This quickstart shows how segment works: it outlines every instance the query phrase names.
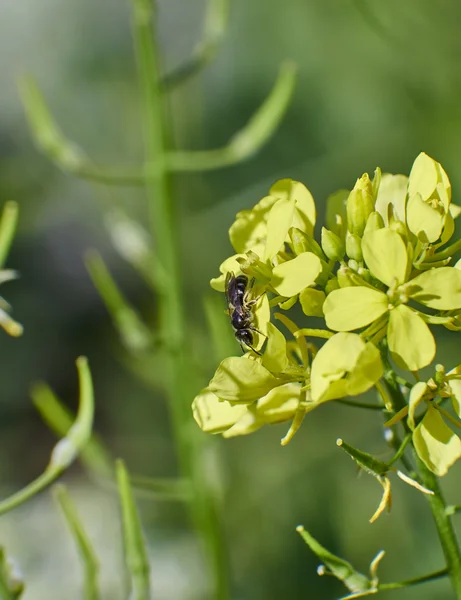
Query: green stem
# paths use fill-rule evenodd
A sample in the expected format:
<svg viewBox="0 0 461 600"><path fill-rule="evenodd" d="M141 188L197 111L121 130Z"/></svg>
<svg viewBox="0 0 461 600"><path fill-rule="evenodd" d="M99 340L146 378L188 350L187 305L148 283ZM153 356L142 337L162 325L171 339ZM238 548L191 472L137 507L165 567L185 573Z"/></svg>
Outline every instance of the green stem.
<svg viewBox="0 0 461 600"><path fill-rule="evenodd" d="M145 122L144 130L146 155L145 172L152 236L155 241L157 257L167 275L162 293L159 297L160 309L160 337L165 340L166 352L165 377L181 475L192 482L193 492L190 507L195 526L201 535L214 577L214 599L225 600L229 597L226 564L223 555L223 544L220 525L216 508L216 501L202 464L202 448L190 427L191 416L189 399L192 395L188 382L188 365L184 351L186 337L181 286L179 247L177 238L178 228L175 218L167 161L168 149L168 137L162 85L160 78L155 31L155 16L152 0L132 0L134 35L139 79L144 102Z"/></svg>
<svg viewBox="0 0 461 600"><path fill-rule="evenodd" d="M408 587L419 584L434 580L439 579L448 575L448 569L446 568L435 572L422 576L398 582L394 582L381 584L378 585L378 590L381 591L397 589Z"/></svg>
<svg viewBox="0 0 461 600"><path fill-rule="evenodd" d="M356 401L345 398L340 398L333 401L346 405L351 406L358 408L377 410L383 411L386 407L382 404Z"/></svg>
<svg viewBox="0 0 461 600"><path fill-rule="evenodd" d="M450 578L458 600L461 600L461 554L451 519L447 512L445 501L440 488L438 479L435 474L430 471L419 457L415 450L414 456L420 481L423 486L433 491L433 494L424 494L430 506L435 523L441 545L444 553ZM402 409L406 404L405 399L396 380L393 370L387 370L384 377L396 412ZM409 433L408 426L403 422L406 432Z"/></svg>

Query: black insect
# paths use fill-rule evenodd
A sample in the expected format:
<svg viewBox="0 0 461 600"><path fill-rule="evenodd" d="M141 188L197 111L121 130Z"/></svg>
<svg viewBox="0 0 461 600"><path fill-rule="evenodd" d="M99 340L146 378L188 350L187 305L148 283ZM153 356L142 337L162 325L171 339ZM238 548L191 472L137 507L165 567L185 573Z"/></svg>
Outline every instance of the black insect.
<svg viewBox="0 0 461 600"><path fill-rule="evenodd" d="M251 280L250 284L247 276L243 275L234 276L233 273L228 273L226 277L225 289L231 323L235 331L235 336L244 351L244 346L249 348L258 355L260 353L253 348L254 339L253 332L261 333L252 325L253 319L252 308L260 298L260 296L249 301L249 295L254 284L254 280Z"/></svg>

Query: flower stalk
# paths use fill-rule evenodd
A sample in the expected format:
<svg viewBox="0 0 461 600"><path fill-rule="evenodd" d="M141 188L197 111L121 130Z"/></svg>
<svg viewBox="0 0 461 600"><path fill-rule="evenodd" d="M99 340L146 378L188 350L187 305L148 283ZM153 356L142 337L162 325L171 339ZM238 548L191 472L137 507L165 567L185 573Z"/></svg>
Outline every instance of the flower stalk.
<svg viewBox="0 0 461 600"><path fill-rule="evenodd" d="M441 546L447 563L447 571L458 600L461 600L461 552L449 511L444 499L437 476L428 469L415 450L413 445L413 453L416 464L416 468L421 484L426 488L433 491L433 494L424 494L429 504L436 527ZM392 370L387 370L385 377L386 386L392 399L396 413L406 406L406 402ZM407 433L411 433L407 424L403 423Z"/></svg>

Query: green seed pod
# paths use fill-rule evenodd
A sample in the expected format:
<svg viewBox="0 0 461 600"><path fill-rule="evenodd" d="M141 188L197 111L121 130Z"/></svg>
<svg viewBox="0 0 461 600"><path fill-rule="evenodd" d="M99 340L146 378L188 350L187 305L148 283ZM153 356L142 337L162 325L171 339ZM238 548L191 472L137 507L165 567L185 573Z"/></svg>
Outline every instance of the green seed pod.
<svg viewBox="0 0 461 600"><path fill-rule="evenodd" d="M354 188L349 195L346 206L348 231L362 237L369 215L374 211L374 204L372 184L368 174L364 174L360 179L358 179Z"/></svg>
<svg viewBox="0 0 461 600"><path fill-rule="evenodd" d="M358 262L363 261L363 256L361 246L361 239L359 235L348 232L346 236L346 252L348 257Z"/></svg>
<svg viewBox="0 0 461 600"><path fill-rule="evenodd" d="M321 241L322 249L326 256L331 260L337 262L341 261L343 259L345 251L345 246L343 242L340 237L333 232L329 230L322 226L321 237Z"/></svg>
<svg viewBox="0 0 461 600"><path fill-rule="evenodd" d="M379 212L374 211L369 215L365 229L363 234L365 234L371 231L375 231L384 228L384 222L382 217Z"/></svg>

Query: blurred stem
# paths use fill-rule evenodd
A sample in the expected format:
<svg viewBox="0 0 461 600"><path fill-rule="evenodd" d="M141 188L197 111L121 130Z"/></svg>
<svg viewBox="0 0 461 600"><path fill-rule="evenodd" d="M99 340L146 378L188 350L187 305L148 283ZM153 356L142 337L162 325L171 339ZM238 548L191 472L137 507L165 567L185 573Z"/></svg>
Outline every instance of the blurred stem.
<svg viewBox="0 0 461 600"><path fill-rule="evenodd" d="M83 562L85 574L83 600L99 600L100 596L99 592L98 581L99 563L90 541L79 518L75 507L64 485L57 485L54 490L56 499L59 504Z"/></svg>
<svg viewBox="0 0 461 600"><path fill-rule="evenodd" d="M129 475L122 460L116 460L116 476L119 493L122 517L124 544L125 556L126 564L130 573L131 585L131 591L130 600L148 600L151 598L150 589L150 570L147 549L142 530L138 511L134 499L130 483Z"/></svg>
<svg viewBox="0 0 461 600"><path fill-rule="evenodd" d="M13 593L10 589L8 582L8 578L6 573L0 568L0 596L1 600L15 600L19 596Z"/></svg>
<svg viewBox="0 0 461 600"><path fill-rule="evenodd" d="M87 359L81 356L76 361L78 371L80 392L78 412L74 422L67 432L66 436L59 440L52 451L49 463L44 472L24 488L0 502L0 515L5 513L19 506L43 490L59 477L74 461L87 443L91 436L94 413L94 403L92 379Z"/></svg>
<svg viewBox="0 0 461 600"><path fill-rule="evenodd" d="M10 249L11 245L17 226L19 208L16 202L9 201L4 204L3 210L0 222L0 269L3 268Z"/></svg>
<svg viewBox="0 0 461 600"><path fill-rule="evenodd" d="M437 476L429 470L419 457L415 450L413 453L416 462L418 475L423 486L433 491L433 494L424 494L430 506L435 523L439 538L447 563L448 570L457 599L461 600L461 555L459 546L450 516L447 512L447 508L439 484ZM395 413L401 410L406 406L406 402L396 378L395 374L391 369L387 369L384 376L385 383L393 403ZM402 422L406 433L411 433L405 421Z"/></svg>
<svg viewBox="0 0 461 600"><path fill-rule="evenodd" d="M398 582L384 583L378 585L378 591L383 591L388 590L399 589L404 588L434 580L442 578L448 575L448 571L446 568L435 572L422 576Z"/></svg>
<svg viewBox="0 0 461 600"><path fill-rule="evenodd" d="M216 501L207 481L201 458L201 449L197 442L197 437L190 427L191 416L189 399L193 393L188 388L188 367L184 351L186 337L181 289L181 276L179 262L178 226L175 219L170 178L167 167L168 135L159 70L155 29L155 11L151 0L132 0L134 36L139 79L144 102L145 164L146 186L151 229L158 259L167 277L159 298L160 318L160 337L164 340L167 357L165 365L165 376L181 474L191 480L193 491L190 507L195 524L205 544L208 559L215 577L213 597L219 600L226 600L228 596L228 584L218 517L215 508Z"/></svg>
<svg viewBox="0 0 461 600"><path fill-rule="evenodd" d="M202 38L195 48L190 59L163 78L162 83L165 88L171 89L185 82L195 75L209 64L214 57L225 32L227 26L229 7L229 0L208 0L203 31Z"/></svg>

